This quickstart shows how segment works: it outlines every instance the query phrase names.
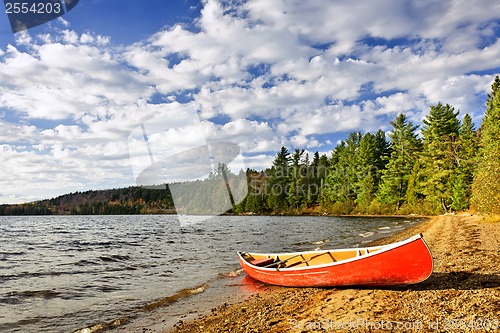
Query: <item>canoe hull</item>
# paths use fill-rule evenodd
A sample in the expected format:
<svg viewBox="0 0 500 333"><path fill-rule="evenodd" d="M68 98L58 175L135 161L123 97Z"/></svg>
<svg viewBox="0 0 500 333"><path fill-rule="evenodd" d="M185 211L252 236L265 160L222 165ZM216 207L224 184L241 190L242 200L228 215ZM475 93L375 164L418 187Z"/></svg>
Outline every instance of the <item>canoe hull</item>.
<svg viewBox="0 0 500 333"><path fill-rule="evenodd" d="M247 275L259 281L270 284L294 287L320 287L343 286L384 286L419 283L428 278L432 272L433 266L432 256L422 237L419 235L402 242L389 245L374 253L350 259L329 264L299 268L285 268L281 269L260 267L252 265L243 258L242 253L238 253L241 267Z"/></svg>

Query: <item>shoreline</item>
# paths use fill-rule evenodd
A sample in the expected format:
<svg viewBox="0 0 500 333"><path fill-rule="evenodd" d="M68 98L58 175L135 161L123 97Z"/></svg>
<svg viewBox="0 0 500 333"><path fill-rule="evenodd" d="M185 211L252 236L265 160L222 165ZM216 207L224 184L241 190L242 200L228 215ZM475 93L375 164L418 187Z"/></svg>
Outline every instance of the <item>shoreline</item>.
<svg viewBox="0 0 500 333"><path fill-rule="evenodd" d="M189 322L198 318L203 315L209 314L214 307L223 304L233 304L246 300L254 294L261 294L272 293L282 287L268 285L250 278L244 273L235 259L234 267L231 271L219 273L218 277L205 282L202 293L189 293L190 297L172 297L160 298L148 305L134 316L92 326L90 331L123 332L138 332L142 331L153 332L162 332L170 330L179 322ZM421 224L429 219L415 216L397 216L385 218L377 216L390 222L393 217L402 222L395 225L396 229L392 231L385 230L374 232L375 236L370 235L366 236L360 235L352 246L366 246L378 239L386 237L405 229L397 230L397 226L403 226L409 220L413 221L410 227ZM322 218L330 218L333 216L318 216ZM354 216L354 218L366 218L363 216ZM162 304L168 304L164 308ZM174 302L170 301L175 298Z"/></svg>
<svg viewBox="0 0 500 333"><path fill-rule="evenodd" d="M174 328L163 332L167 333L222 332L267 332L368 331L378 330L389 331L404 325L404 330L430 332L452 330L471 332L482 328L494 330L500 328L500 275L498 271L500 264L500 223L486 223L480 215L458 214L437 216L390 236L374 241L373 246L403 239L419 233L423 234L434 258L434 273L425 281L415 285L378 288L291 288L277 287L252 295L248 299L232 304L225 304L213 309L212 313L193 320L178 322Z"/></svg>

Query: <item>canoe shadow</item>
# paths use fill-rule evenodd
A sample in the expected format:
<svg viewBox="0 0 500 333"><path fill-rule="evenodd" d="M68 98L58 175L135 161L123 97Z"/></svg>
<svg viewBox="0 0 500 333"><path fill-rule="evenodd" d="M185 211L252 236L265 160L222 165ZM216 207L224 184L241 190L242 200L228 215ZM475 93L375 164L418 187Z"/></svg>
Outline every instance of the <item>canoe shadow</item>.
<svg viewBox="0 0 500 333"><path fill-rule="evenodd" d="M500 274L484 274L461 271L456 271L454 272L448 272L444 273L440 272L433 273L428 279L420 283L413 285L397 286L386 289L397 290L445 290L449 289L464 290L475 290L492 288L496 288L500 287Z"/></svg>

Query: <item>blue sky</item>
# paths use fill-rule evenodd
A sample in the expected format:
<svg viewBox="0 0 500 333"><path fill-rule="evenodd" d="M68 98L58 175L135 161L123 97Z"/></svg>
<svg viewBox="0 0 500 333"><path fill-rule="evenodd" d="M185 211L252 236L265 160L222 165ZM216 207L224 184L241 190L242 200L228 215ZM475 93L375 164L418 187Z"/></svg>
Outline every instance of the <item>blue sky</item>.
<svg viewBox="0 0 500 333"><path fill-rule="evenodd" d="M223 141L239 144L245 167L260 169L268 167L281 146L329 154L332 148L351 131L390 130L390 122L401 111L419 125L431 106L441 101L471 115L479 127L483 113L485 97L496 74L500 74L500 3L488 1L380 0L371 1L323 0L306 1L264 0L234 1L226 0L80 0L79 4L63 17L25 32L12 34L6 14L0 15L0 203L23 202L52 197L69 192L135 185L137 177L152 159L159 160L210 141ZM146 130L151 145L148 152L142 141L141 123ZM184 116L195 114L193 122Z"/></svg>
<svg viewBox="0 0 500 333"><path fill-rule="evenodd" d="M63 18L71 23L71 29L77 31L85 31L107 36L113 36L113 43L129 44L146 38L163 28L179 23L190 24L195 17L199 16L202 5L199 0L144 0L140 1L106 0L80 0L75 11L70 11ZM10 30L10 26L6 14L0 18L2 37L2 44L14 42L14 37ZM37 27L30 30L32 34L44 32L51 32L56 24L52 22L51 27L46 25Z"/></svg>

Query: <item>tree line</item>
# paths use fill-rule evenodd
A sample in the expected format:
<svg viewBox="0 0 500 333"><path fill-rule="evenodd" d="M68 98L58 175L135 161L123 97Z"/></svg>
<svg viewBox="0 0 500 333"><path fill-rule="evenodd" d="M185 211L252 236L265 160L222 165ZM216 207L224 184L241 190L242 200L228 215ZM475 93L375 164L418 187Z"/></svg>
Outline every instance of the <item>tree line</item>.
<svg viewBox="0 0 500 333"><path fill-rule="evenodd" d="M281 148L270 167L262 171L252 170L240 171L237 176L225 165L219 165L207 179L183 183L181 187L169 185L174 190L177 203L189 205L199 210L190 212L202 214L224 211L228 205L233 208L228 213L287 214L320 213L345 214L367 213L372 214L436 214L473 208L486 213L500 213L500 78L496 76L486 102L486 108L481 126L476 129L471 117L466 113L460 121L459 112L452 105L440 103L431 107L421 127L412 123L405 114L400 114L390 123L392 127L388 133L380 130L374 133L352 132L333 149L330 156L315 152L312 157L302 149L289 150L285 147ZM132 187L112 190L79 192L41 201L17 205L0 205L0 215L93 214L152 214L175 213L174 201L169 186L163 185L157 188ZM247 175L248 193L244 200L235 204L234 200L228 201L227 190L242 185L238 180Z"/></svg>
<svg viewBox="0 0 500 333"><path fill-rule="evenodd" d="M465 114L461 122L459 118L459 111L449 104L439 103L431 107L421 127L412 123L405 114L400 114L391 122L392 128L387 134L380 130L375 133L351 132L348 137L334 148L330 157L320 155L316 152L311 161L303 149L291 152L283 146L274 160L271 168L261 172L249 169L249 194L244 202L235 207L235 212L266 213L300 213L312 208L318 212L341 214L366 213L373 214L407 214L411 213L432 214L465 210L473 206L480 211L488 213L500 213L500 119L500 81L497 75L488 95L484 117L481 127L477 131L470 115Z"/></svg>
<svg viewBox="0 0 500 333"><path fill-rule="evenodd" d="M8 205L0 205L0 215L120 215L143 214L154 214L175 213L172 197L168 189L164 186L161 188L155 188L131 187L118 189L102 190L91 190L82 192L78 192L62 195L55 198L22 204Z"/></svg>

